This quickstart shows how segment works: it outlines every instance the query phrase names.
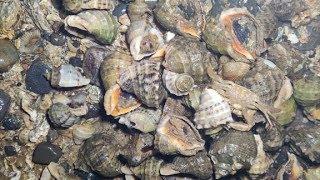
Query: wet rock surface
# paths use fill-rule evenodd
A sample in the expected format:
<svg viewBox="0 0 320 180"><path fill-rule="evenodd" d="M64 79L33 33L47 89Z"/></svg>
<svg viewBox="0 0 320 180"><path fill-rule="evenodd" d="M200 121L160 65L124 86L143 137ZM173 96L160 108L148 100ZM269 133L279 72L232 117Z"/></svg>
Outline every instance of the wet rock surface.
<svg viewBox="0 0 320 180"><path fill-rule="evenodd" d="M58 161L62 154L61 148L55 145L48 142L43 142L39 144L38 144L34 150L32 158L32 161L37 164L47 165L51 163L49 162L58 162Z"/></svg>

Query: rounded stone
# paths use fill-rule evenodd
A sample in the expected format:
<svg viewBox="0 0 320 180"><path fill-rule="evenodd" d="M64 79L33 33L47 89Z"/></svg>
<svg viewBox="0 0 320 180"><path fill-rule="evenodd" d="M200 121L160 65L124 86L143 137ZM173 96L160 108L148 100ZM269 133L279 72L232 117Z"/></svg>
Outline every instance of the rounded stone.
<svg viewBox="0 0 320 180"><path fill-rule="evenodd" d="M52 89L51 84L50 86L50 81L46 79L45 74L49 72L51 69L45 64L38 59L39 60L35 60L29 68L26 73L26 77L25 81L26 85L26 89L40 95L49 93Z"/></svg>
<svg viewBox="0 0 320 180"><path fill-rule="evenodd" d="M10 114L6 114L4 118L3 117L2 125L5 129L6 130L16 130L20 129L22 124L20 119L14 115Z"/></svg>
<svg viewBox="0 0 320 180"><path fill-rule="evenodd" d="M42 142L37 145L33 153L32 160L34 163L38 164L47 165L51 163L49 162L58 162L59 158L62 156L62 152L61 148L55 145L48 142Z"/></svg>
<svg viewBox="0 0 320 180"><path fill-rule="evenodd" d="M6 72L11 69L12 66L17 62L18 62L19 58L19 54L15 46L9 41L4 39L0 39L0 73L2 73Z"/></svg>
<svg viewBox="0 0 320 180"><path fill-rule="evenodd" d="M10 107L11 102L11 98L10 97L7 93L2 90L0 90L0 123L8 111Z"/></svg>
<svg viewBox="0 0 320 180"><path fill-rule="evenodd" d="M17 154L15 147L14 147L10 145L6 145L8 146L4 146L4 151L6 156L13 156Z"/></svg>

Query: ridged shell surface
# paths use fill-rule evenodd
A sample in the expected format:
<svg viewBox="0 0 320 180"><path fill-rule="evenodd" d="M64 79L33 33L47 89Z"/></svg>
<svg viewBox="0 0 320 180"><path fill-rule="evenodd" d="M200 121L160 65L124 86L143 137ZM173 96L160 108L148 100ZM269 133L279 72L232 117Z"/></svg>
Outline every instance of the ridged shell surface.
<svg viewBox="0 0 320 180"><path fill-rule="evenodd" d="M194 121L198 129L202 129L215 128L219 126L219 125L223 125L228 123L234 121L231 114L231 109L229 105L223 97L216 91L212 89L205 89L202 93L200 97L200 103L199 107L196 111Z"/></svg>
<svg viewBox="0 0 320 180"><path fill-rule="evenodd" d="M100 75L105 89L107 90L112 86L116 84L119 78L120 69L122 69L126 68L132 64L133 60L129 53L123 50L117 50L105 58L100 67Z"/></svg>
<svg viewBox="0 0 320 180"><path fill-rule="evenodd" d="M177 73L185 73L189 75L194 79L195 83L205 82L208 78L206 73L206 69L210 67L210 68L217 69L217 63L215 57L208 51L204 45L194 39L182 37L177 37L172 40L168 43L166 50L164 66L167 70Z"/></svg>
<svg viewBox="0 0 320 180"><path fill-rule="evenodd" d="M162 84L161 73L160 74L161 66L160 68L161 62L152 61L152 59L147 59L142 61L137 62L130 66L126 69L120 72L120 78L119 83L121 88L126 91L135 94L141 102L149 107L159 107L162 102L167 96L166 90Z"/></svg>
<svg viewBox="0 0 320 180"><path fill-rule="evenodd" d="M71 12L77 13L78 12L82 10L93 9L105 10L109 10L114 8L114 1L112 0L63 0L63 4L65 9Z"/></svg>

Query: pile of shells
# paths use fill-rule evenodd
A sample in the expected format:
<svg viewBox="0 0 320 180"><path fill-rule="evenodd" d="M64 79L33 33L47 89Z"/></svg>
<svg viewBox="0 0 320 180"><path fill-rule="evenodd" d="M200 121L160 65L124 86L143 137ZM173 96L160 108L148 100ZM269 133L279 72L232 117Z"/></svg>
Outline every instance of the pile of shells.
<svg viewBox="0 0 320 180"><path fill-rule="evenodd" d="M58 1L37 0L0 0L0 179L129 179L313 179L320 179L320 0L271 0L267 1L253 0L242 1L224 0L65 0Z"/></svg>

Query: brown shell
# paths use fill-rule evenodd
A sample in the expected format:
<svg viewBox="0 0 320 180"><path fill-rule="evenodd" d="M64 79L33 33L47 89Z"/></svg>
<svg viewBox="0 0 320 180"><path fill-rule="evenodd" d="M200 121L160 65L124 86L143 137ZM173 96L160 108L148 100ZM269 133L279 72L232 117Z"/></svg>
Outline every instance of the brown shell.
<svg viewBox="0 0 320 180"><path fill-rule="evenodd" d="M181 74L184 73L188 74L194 79L195 83L199 83L207 81L208 79L206 72L206 68L209 67L216 71L217 67L217 61L213 55L207 50L205 46L198 41L190 38L181 37L177 37L171 40L167 46L165 54L165 61L163 64L166 70Z"/></svg>
<svg viewBox="0 0 320 180"><path fill-rule="evenodd" d="M199 133L192 123L186 118L182 116L170 115L164 115L161 120L158 126L157 131L155 138L155 143L156 149L158 149L160 153L165 154L176 154L178 153L187 156L191 156L196 154L200 150L204 149L204 140L202 140Z"/></svg>
<svg viewBox="0 0 320 180"><path fill-rule="evenodd" d="M118 49L115 51L110 55L105 58L100 67L100 74L102 81L104 85L105 90L107 90L112 86L116 84L119 79L119 73L120 69L126 68L132 64L133 60L129 53L123 50L119 49Z"/></svg>
<svg viewBox="0 0 320 180"><path fill-rule="evenodd" d="M151 59L147 59L142 61L137 62L125 69L120 72L120 78L119 83L121 88L126 91L135 94L139 100L141 100L143 104L147 105L149 107L159 107L163 100L166 98L167 94L162 82L160 70L161 70L161 63Z"/></svg>
<svg viewBox="0 0 320 180"><path fill-rule="evenodd" d="M160 173L163 175L170 175L182 173L185 174L190 174L198 178L203 179L207 179L211 177L213 172L213 167L211 161L206 152L207 151L202 151L191 157L187 157L179 156L175 157L172 163L166 164L162 167L161 166Z"/></svg>
<svg viewBox="0 0 320 180"><path fill-rule="evenodd" d="M209 155L214 165L215 173L215 177L218 179L231 174L235 174L238 170L243 169L249 169L252 164L251 164L257 155L257 147L256 142L254 136L252 132L248 132L236 131L232 130L222 134L219 138L210 145Z"/></svg>
<svg viewBox="0 0 320 180"><path fill-rule="evenodd" d="M270 67L262 62L260 62L264 60L261 60L256 64L254 68L249 71L242 80L241 84L245 87L249 89L260 97L261 101L267 104L272 105L274 101L275 101L282 86L285 76L283 72L279 69L276 67Z"/></svg>
<svg viewBox="0 0 320 180"><path fill-rule="evenodd" d="M162 26L169 30L184 36L191 36L199 38L201 33L204 28L205 24L205 12L202 1L198 0L188 1L190 0L163 0L159 1L155 10L154 9L156 19L159 21Z"/></svg>

